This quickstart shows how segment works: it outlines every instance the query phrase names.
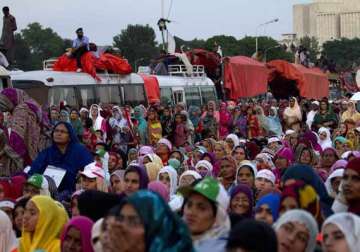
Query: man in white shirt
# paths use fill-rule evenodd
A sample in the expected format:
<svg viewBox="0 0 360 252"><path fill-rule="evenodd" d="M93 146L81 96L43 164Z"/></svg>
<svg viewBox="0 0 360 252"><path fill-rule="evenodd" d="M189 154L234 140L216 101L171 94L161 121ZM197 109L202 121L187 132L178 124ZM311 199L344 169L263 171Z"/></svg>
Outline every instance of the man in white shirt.
<svg viewBox="0 0 360 252"><path fill-rule="evenodd" d="M77 38L73 40L72 49L72 57L76 58L77 64L77 68L78 66L77 72L81 72L82 70L81 60L81 56L85 53L90 50L89 45L89 38L85 36L84 37L83 29L81 28L79 28L76 30Z"/></svg>

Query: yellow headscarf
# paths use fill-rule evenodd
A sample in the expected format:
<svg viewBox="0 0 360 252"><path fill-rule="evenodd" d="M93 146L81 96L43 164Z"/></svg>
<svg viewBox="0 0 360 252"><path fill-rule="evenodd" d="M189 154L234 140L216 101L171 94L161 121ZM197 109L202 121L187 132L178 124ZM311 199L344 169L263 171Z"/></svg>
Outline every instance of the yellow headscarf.
<svg viewBox="0 0 360 252"><path fill-rule="evenodd" d="M44 250L48 252L61 252L60 241L59 237L62 230L68 219L67 213L63 207L58 202L54 201L51 197L45 196L35 196L30 200L35 204L39 211L39 216L34 233L23 231L22 236L20 239L20 252L33 252L37 250L37 249Z"/></svg>
<svg viewBox="0 0 360 252"><path fill-rule="evenodd" d="M161 159L158 155L154 154L149 154L144 157L148 157L152 162L146 164L145 167L147 173L149 178L149 181L155 181L160 170L163 166L162 160Z"/></svg>

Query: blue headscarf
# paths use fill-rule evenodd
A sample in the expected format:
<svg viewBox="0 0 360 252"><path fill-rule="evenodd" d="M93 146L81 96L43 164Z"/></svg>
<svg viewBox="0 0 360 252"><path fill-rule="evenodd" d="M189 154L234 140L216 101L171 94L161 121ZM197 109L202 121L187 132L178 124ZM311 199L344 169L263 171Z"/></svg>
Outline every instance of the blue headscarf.
<svg viewBox="0 0 360 252"><path fill-rule="evenodd" d="M270 193L260 198L255 207L255 212L257 212L260 207L265 204L268 205L271 210L271 212L273 219L273 223L274 221L275 223L279 216L280 200L280 195L276 193Z"/></svg>
<svg viewBox="0 0 360 252"><path fill-rule="evenodd" d="M267 118L268 119L268 123L270 131L274 133L277 136L281 136L282 134L282 128L280 120L278 116L278 113L275 107L271 107L270 110L272 110L274 112L274 116L269 115Z"/></svg>
<svg viewBox="0 0 360 252"><path fill-rule="evenodd" d="M145 251L152 252L158 252L187 251L191 252L194 251L190 234L188 229L184 222L174 213L171 210L167 203L156 193L144 190L141 190L124 199L120 205L111 210L110 215L119 215L122 208L125 204L130 204L135 208L143 223L145 231L145 239L146 247Z"/></svg>
<svg viewBox="0 0 360 252"><path fill-rule="evenodd" d="M55 125L54 130L57 128L60 124L64 125L67 129L69 135L70 141L68 145L64 154L61 152L55 143L41 152L39 154L32 164L28 175L33 175L34 173L43 174L46 169L49 165L57 167L66 170L66 174L61 183L58 189L59 192L67 190L71 192L75 191L76 177L79 171L84 169L85 166L93 162L93 157L89 151L81 144L80 144L76 135L70 123L64 122L60 122ZM53 138L54 131L51 133Z"/></svg>
<svg viewBox="0 0 360 252"><path fill-rule="evenodd" d="M135 118L138 122L138 126L137 127L141 141L141 144L146 144L147 140L147 122L144 118L144 114L145 114L144 108L140 106L136 106L134 109L135 113Z"/></svg>
<svg viewBox="0 0 360 252"><path fill-rule="evenodd" d="M326 188L324 184L319 176L311 166L299 164L296 164L287 168L282 178L282 181L285 182L290 179L300 180L307 184L312 186L320 197L321 207L322 211L326 217L330 216L333 212L331 208L333 200L327 193Z"/></svg>

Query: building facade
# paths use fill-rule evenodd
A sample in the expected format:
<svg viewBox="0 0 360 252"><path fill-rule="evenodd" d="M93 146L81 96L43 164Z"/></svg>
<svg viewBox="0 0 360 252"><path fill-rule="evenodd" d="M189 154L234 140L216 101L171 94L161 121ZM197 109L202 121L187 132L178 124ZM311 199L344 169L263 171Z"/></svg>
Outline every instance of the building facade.
<svg viewBox="0 0 360 252"><path fill-rule="evenodd" d="M320 45L329 40L338 39L343 37L350 38L360 37L360 0L314 0L313 3L294 5L293 10L293 29L298 39L307 36L318 38Z"/></svg>

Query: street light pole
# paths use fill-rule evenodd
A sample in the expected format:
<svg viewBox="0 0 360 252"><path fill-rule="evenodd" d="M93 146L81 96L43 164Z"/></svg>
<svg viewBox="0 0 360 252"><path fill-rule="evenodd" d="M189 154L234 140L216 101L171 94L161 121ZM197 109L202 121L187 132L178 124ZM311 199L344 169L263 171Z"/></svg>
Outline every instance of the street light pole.
<svg viewBox="0 0 360 252"><path fill-rule="evenodd" d="M258 55L258 29L263 26L274 23L278 22L280 20L277 18L272 20L271 20L267 22L261 24L257 26L256 31L256 58Z"/></svg>

